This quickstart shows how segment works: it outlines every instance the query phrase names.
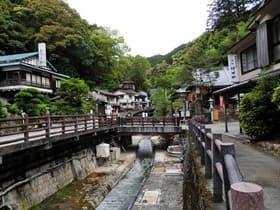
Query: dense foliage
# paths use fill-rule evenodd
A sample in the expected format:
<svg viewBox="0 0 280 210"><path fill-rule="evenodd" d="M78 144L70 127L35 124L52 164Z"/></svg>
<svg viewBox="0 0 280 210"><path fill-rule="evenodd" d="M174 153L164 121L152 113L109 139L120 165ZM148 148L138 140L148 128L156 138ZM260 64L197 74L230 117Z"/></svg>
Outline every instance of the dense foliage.
<svg viewBox="0 0 280 210"><path fill-rule="evenodd" d="M61 83L61 87L57 90L56 95L60 98L56 101L57 113L62 114L84 113L86 113L91 112L89 111L93 109L93 103L92 99L90 95L90 90L87 84L82 80L74 78L72 78L67 80L63 80Z"/></svg>
<svg viewBox="0 0 280 210"><path fill-rule="evenodd" d="M39 92L35 89L29 88L25 89L23 89L16 94L15 96L15 100L14 109L18 111L23 112L31 116L37 116L44 115L51 110L50 100L48 96Z"/></svg>
<svg viewBox="0 0 280 210"><path fill-rule="evenodd" d="M116 89L119 85L121 80L128 79L126 74L129 69L130 61L135 58L131 56L126 56L129 50L124 41L123 37L120 36L117 31L112 31L107 28L95 25L91 25L81 18L77 12L69 7L63 0L5 0L0 2L0 55L37 51L37 43L42 42L46 42L48 59L59 71L73 77L78 77L85 80L91 88Z"/></svg>
<svg viewBox="0 0 280 210"><path fill-rule="evenodd" d="M272 102L275 103L278 107L280 110L280 84L279 86L275 88L272 96Z"/></svg>
<svg viewBox="0 0 280 210"><path fill-rule="evenodd" d="M0 118L4 118L8 116L8 113L5 107L4 106L3 102L0 100Z"/></svg>
<svg viewBox="0 0 280 210"><path fill-rule="evenodd" d="M278 130L280 125L279 120L280 115L280 111L275 103L271 102L272 94L273 96L274 89L280 83L279 79L273 78L265 79L260 79L257 83L256 87L249 93L244 95L241 101L240 110L240 117L241 127L245 130L246 134L253 138L258 139L268 138L272 137L275 133L279 132Z"/></svg>
<svg viewBox="0 0 280 210"><path fill-rule="evenodd" d="M245 0L231 1L213 0L212 4L209 5L209 11L208 26L211 30L206 31L194 40L184 45L182 45L166 55L162 56L159 55L148 58L151 63L152 67L150 78L152 87L156 87L165 88L167 93L172 93L175 87L176 88L189 85L194 79L192 75L192 72L197 69L202 69L205 73L216 70L227 65L227 50L237 41L248 34L247 27L251 20L251 16L255 10L257 5L260 1Z"/></svg>
<svg viewBox="0 0 280 210"><path fill-rule="evenodd" d="M255 7L263 0L213 0L211 4L209 6L209 14L207 23L208 29L212 31L216 30L220 30L224 28L225 27L235 30L238 23L244 21L245 21L249 18L251 14L256 8Z"/></svg>

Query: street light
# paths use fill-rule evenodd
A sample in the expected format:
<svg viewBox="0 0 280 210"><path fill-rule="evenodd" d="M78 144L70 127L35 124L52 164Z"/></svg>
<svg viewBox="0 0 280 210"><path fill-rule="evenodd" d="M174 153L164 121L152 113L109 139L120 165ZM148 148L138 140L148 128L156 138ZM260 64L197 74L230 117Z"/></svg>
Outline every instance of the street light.
<svg viewBox="0 0 280 210"><path fill-rule="evenodd" d="M211 122L213 122L214 118L213 114L213 110L214 106L213 107L214 101L211 97L210 97L208 101L210 105L209 108L211 115Z"/></svg>

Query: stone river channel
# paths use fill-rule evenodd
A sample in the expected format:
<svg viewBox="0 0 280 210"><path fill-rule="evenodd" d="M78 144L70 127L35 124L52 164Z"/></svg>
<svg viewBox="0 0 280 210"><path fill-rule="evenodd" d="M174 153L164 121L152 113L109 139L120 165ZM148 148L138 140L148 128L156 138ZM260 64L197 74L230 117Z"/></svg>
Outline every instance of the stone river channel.
<svg viewBox="0 0 280 210"><path fill-rule="evenodd" d="M131 209L144 183L146 178L149 174L151 170L153 162L152 153L153 152L152 147L151 141L147 139L143 139L139 144L137 154L137 158L134 165L130 171L126 175L112 190L105 198L96 209L99 210L106 210L111 209L118 210Z"/></svg>

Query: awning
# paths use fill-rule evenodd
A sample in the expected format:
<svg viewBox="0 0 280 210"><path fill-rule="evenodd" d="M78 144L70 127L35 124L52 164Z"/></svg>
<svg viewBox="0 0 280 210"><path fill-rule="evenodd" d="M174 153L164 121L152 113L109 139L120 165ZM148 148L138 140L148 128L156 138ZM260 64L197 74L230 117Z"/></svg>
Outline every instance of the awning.
<svg viewBox="0 0 280 210"><path fill-rule="evenodd" d="M256 81L251 80L247 80L242 82L226 87L221 89L213 92L212 94L215 95L232 94L235 94L243 92L247 92L254 86Z"/></svg>

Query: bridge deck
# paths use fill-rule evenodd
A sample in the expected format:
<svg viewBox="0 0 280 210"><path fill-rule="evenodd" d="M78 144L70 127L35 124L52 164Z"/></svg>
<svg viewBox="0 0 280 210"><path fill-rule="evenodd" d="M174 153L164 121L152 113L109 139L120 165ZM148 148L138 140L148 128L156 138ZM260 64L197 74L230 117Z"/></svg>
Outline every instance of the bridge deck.
<svg viewBox="0 0 280 210"><path fill-rule="evenodd" d="M172 118L141 118L137 117L129 118L118 118L114 117L106 118L104 116L86 115L70 115L66 116L54 116L32 117L19 118L1 119L0 122L0 146L1 150L0 155L7 153L25 149L39 145L50 144L50 143L71 138L79 139L79 136L96 133L115 131L121 134L153 134L170 133L175 134L181 132L181 128L178 125L178 121Z"/></svg>

